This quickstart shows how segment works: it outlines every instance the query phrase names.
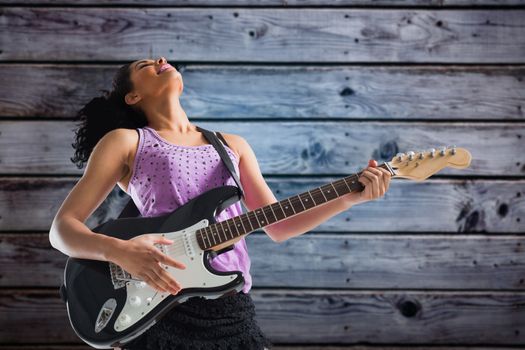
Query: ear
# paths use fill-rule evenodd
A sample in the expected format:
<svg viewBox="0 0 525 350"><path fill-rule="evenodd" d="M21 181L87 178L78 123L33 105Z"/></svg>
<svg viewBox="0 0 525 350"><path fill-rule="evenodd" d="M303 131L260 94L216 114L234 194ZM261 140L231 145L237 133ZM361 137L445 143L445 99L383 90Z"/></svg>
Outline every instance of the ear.
<svg viewBox="0 0 525 350"><path fill-rule="evenodd" d="M141 99L140 95L136 93L131 92L125 95L125 102L129 105L133 105L140 101Z"/></svg>

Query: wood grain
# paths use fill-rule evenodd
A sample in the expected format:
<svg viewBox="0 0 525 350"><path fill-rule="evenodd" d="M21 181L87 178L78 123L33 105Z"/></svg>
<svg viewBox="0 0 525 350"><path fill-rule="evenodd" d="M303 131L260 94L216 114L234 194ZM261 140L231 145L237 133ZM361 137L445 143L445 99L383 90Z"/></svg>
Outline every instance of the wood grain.
<svg viewBox="0 0 525 350"><path fill-rule="evenodd" d="M465 345L469 344L516 345L525 343L525 315L523 311L525 296L524 292L484 292L464 291L460 292L420 291L361 291L272 289L250 291L256 307L256 321L273 342L279 343L354 344L361 342L381 344L440 344ZM80 342L69 324L65 307L56 290L29 289L25 290L1 289L0 294L0 314L9 319L0 329L0 340L9 343L63 343ZM19 330L28 325L32 325L31 332L26 332L23 338L18 335Z"/></svg>
<svg viewBox="0 0 525 350"><path fill-rule="evenodd" d="M184 82L184 90L180 98L186 112L191 119L293 119L310 120L335 118L361 120L427 120L431 121L446 120L467 121L474 120L524 121L525 71L522 65L495 66L485 65L427 65L423 66L397 65L296 65L279 66L270 63L263 66L236 64L182 64L168 57L169 63L176 64ZM29 62L25 63L0 63L0 70L3 84L0 84L0 116L15 118L30 117L44 120L48 118L72 119L78 110L91 99L100 95L102 89L110 89L112 77L120 65L100 64L39 64ZM216 89L225 85L229 89Z"/></svg>
<svg viewBox="0 0 525 350"><path fill-rule="evenodd" d="M524 180L478 180L430 179L422 183L403 180L392 181L389 189L383 198L357 205L335 216L315 228L322 231L353 232L397 232L401 233L416 232L449 232L524 233L525 203ZM5 177L0 179L0 231L15 231L48 230L59 207L76 182L73 178L57 178L41 177L37 178ZM278 199L283 199L322 185L335 180L335 178L268 178L267 183ZM129 196L116 187L85 223L91 228L117 216L129 199Z"/></svg>
<svg viewBox="0 0 525 350"><path fill-rule="evenodd" d="M194 121L193 123L206 129L236 134L245 138L255 153L263 175L327 175L338 174L342 177L358 172L367 166L369 159L375 159L380 163L392 160L398 152L419 151L453 145L467 149L472 155L472 161L469 167L464 169L444 168L434 176L452 175L461 177L474 176L524 176L525 169L525 123L483 122L462 123L456 122L370 122L336 121L226 121L222 122ZM75 123L70 121L0 121L0 158L1 172L5 174L29 174L52 175L60 174L81 175L85 169L79 170L70 160L74 153L73 147Z"/></svg>
<svg viewBox="0 0 525 350"><path fill-rule="evenodd" d="M277 245L262 232L256 232L245 237L251 262L250 272L255 288L311 288L372 289L497 290L525 290L524 274L525 258L525 235L492 235L460 234L454 235L430 234L365 234L335 233L313 231ZM2 268L0 287L58 287L63 281L63 274L67 256L49 245L48 233L36 233L23 232L15 234L0 234L0 264Z"/></svg>
<svg viewBox="0 0 525 350"><path fill-rule="evenodd" d="M51 9L36 7L5 7L0 9L0 41L2 45L1 60L29 61L34 60L58 61L103 60L125 60L163 56L181 61L250 62L369 62L482 63L522 63L525 52L525 9L487 9L463 11L452 10L392 9L294 9L209 8L205 10L192 8L97 8L55 7Z"/></svg>

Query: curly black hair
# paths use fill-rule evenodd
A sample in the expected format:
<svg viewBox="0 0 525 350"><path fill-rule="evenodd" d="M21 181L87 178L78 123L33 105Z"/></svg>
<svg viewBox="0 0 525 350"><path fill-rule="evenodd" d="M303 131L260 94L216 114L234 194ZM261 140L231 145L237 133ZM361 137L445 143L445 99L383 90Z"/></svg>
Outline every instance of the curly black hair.
<svg viewBox="0 0 525 350"><path fill-rule="evenodd" d="M120 67L114 75L112 83L112 92L102 89L103 95L94 98L77 112L76 117L80 122L75 131L75 142L71 145L75 150L75 156L69 159L80 169L84 166L97 142L107 133L113 129L122 128L134 129L143 127L147 125L147 119L144 113L139 109L133 106L126 104L124 99L125 95L133 89L133 83L130 77L130 68L132 61Z"/></svg>

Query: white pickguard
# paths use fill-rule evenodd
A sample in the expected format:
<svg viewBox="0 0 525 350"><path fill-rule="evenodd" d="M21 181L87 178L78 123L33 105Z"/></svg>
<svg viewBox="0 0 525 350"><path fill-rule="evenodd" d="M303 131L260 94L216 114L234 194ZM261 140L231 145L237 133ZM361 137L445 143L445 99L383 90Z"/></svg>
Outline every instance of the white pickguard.
<svg viewBox="0 0 525 350"><path fill-rule="evenodd" d="M164 245L157 245L164 253L186 265L186 269L181 269L166 265L162 265L179 283L183 289L190 288L208 288L226 285L236 278L237 274L225 275L216 275L212 273L205 267L203 258L204 252L199 246L196 238L195 231L203 227L208 227L208 220L205 219L193 225L179 231L157 234L174 241L172 244ZM146 315L168 296L172 294L167 292L161 293L144 282L138 280L126 283L127 297L126 303L117 318L114 324L115 331L120 332L126 329L134 324ZM192 296L189 295L184 298L178 300L181 302Z"/></svg>

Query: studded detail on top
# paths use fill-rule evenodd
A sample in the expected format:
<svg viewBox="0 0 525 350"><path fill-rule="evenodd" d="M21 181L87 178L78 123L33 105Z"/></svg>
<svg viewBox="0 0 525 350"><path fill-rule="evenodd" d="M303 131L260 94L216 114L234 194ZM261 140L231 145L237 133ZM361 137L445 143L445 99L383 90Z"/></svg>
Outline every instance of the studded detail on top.
<svg viewBox="0 0 525 350"><path fill-rule="evenodd" d="M156 216L171 212L187 202L210 189L226 185L236 186L235 182L213 145L185 146L173 144L161 137L155 129L146 126L137 129L139 136L139 143L133 165L132 172L127 191L143 217ZM243 272L245 283L243 290L246 294L251 289L252 279L249 271L251 263L249 258L245 239L243 238L234 244L235 248L217 256L211 261L211 266L220 271L226 271L239 270ZM240 201L225 209L214 218L219 222L243 213ZM239 161L234 153L228 146L224 145L238 175L239 173Z"/></svg>

